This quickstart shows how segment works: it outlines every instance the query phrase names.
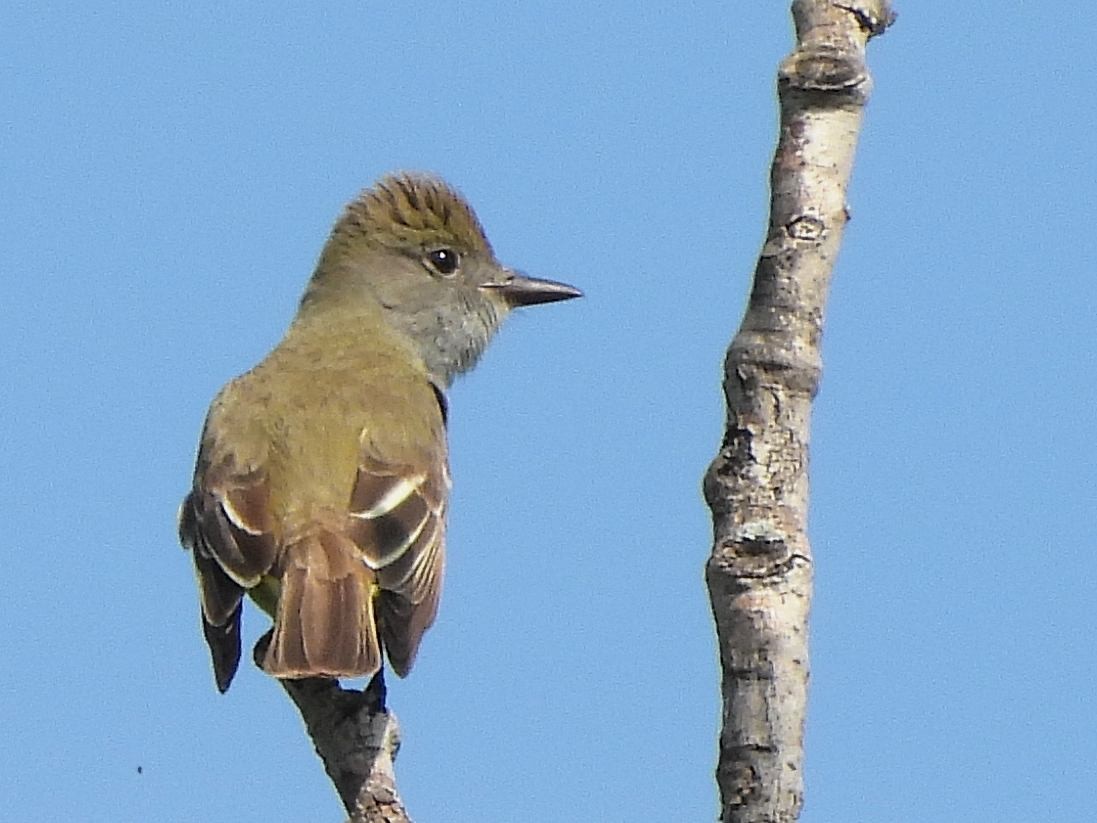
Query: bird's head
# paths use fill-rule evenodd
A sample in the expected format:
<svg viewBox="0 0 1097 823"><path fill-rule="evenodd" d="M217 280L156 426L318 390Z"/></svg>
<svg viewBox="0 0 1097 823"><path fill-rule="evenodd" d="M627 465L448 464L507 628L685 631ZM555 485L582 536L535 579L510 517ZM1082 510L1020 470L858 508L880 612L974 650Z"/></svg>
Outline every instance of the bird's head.
<svg viewBox="0 0 1097 823"><path fill-rule="evenodd" d="M399 174L385 177L348 205L333 228L301 305L367 300L378 304L389 326L409 339L434 377L445 384L475 363L502 320L512 308L580 297L581 291L559 282L528 277L499 263L478 219L463 197L438 178L421 174Z"/></svg>

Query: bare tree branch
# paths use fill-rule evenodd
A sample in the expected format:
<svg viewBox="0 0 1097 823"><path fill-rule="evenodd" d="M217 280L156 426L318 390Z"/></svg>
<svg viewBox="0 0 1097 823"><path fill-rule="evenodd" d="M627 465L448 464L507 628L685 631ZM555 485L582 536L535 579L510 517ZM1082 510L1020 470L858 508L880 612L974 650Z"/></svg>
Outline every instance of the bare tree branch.
<svg viewBox="0 0 1097 823"><path fill-rule="evenodd" d="M400 744L399 727L395 716L385 708L385 687L380 672L363 692L344 689L334 679L314 678L279 681L300 712L316 750L349 815L347 823L412 823L397 792L394 769L394 761ZM253 653L258 666L269 638L268 634L257 645Z"/></svg>
<svg viewBox="0 0 1097 823"><path fill-rule="evenodd" d="M807 625L812 589L812 554L806 531L808 503L808 450L811 404L821 377L820 343L829 280L847 219L845 196L864 107L872 85L864 60L867 41L894 21L887 0L795 0L792 7L798 46L779 66L780 134L771 172L771 211L767 237L757 265L748 308L725 359L726 432L719 452L705 475L704 492L713 516L714 545L705 570L721 652L723 713L717 773L723 823L795 822L803 803L803 732L809 671Z"/></svg>

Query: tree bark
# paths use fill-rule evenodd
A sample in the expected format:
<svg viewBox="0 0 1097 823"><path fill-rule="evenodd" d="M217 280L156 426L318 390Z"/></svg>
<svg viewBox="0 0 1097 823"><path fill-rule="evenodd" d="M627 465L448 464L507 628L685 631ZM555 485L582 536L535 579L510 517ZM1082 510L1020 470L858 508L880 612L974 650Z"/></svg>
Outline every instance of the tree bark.
<svg viewBox="0 0 1097 823"><path fill-rule="evenodd" d="M717 774L723 823L797 821L803 801L803 733L809 671L807 623L812 591L812 554L806 531L808 504L808 449L811 405L821 376L820 344L828 286L847 218L845 196L864 107L872 85L864 60L868 39L884 32L894 19L887 0L794 0L792 9L798 45L779 67L780 133L771 172L771 207L767 238L759 257L746 313L726 355L724 377L727 416L724 440L704 479L704 493L713 517L714 543L705 571L720 648L723 707Z"/></svg>
<svg viewBox="0 0 1097 823"><path fill-rule="evenodd" d="M385 706L385 691L383 673L379 673L362 692L342 688L335 679L316 678L279 681L300 712L308 734L348 814L347 823L412 823L396 788L394 762L400 743L399 728L396 718ZM262 659L269 634L262 638L252 653L258 666Z"/></svg>

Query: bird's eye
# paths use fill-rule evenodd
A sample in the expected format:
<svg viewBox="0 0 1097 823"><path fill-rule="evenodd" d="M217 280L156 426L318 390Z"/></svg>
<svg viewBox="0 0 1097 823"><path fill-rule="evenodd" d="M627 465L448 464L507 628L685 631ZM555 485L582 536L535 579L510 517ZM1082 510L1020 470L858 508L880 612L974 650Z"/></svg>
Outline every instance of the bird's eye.
<svg viewBox="0 0 1097 823"><path fill-rule="evenodd" d="M441 248L430 251L426 254L425 259L426 263L436 272L441 275L447 277L453 276L456 272L459 266L460 260L459 254L454 250L449 248Z"/></svg>

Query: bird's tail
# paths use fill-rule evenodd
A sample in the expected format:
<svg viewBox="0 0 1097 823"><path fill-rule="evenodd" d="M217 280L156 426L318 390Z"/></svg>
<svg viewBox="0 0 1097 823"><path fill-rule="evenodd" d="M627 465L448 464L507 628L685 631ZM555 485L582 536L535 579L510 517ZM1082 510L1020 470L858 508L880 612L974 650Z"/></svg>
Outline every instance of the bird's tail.
<svg viewBox="0 0 1097 823"><path fill-rule="evenodd" d="M289 544L280 558L281 582L272 635L263 663L265 672L280 678L370 676L381 667L381 654L373 611L374 575L362 561L358 549L349 537L331 530L316 530Z"/></svg>

